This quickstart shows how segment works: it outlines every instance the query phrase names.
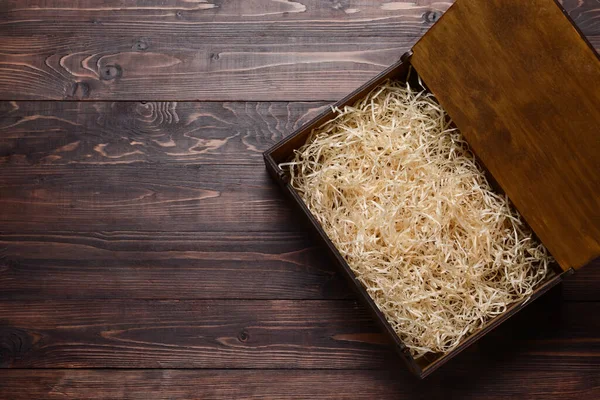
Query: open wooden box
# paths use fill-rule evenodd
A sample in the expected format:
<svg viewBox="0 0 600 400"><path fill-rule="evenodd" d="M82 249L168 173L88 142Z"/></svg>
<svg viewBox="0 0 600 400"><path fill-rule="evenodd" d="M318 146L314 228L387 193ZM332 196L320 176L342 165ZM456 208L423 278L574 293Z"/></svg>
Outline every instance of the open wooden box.
<svg viewBox="0 0 600 400"><path fill-rule="evenodd" d="M354 103L387 79L406 81L411 66L444 108L468 142L494 185L507 194L528 225L557 261L550 278L536 289L530 298L512 305L505 313L489 321L484 328L472 334L457 347L443 355L423 357L416 361L401 341L295 190L289 184L287 175L278 165L289 160L296 149L303 145L313 129L336 116L331 109L326 111L263 154L268 171L304 214L353 287L395 344L396 349L414 373L421 377L426 376L563 279L567 275L600 256L600 58L555 0L457 0L437 23L395 64L335 105L339 108Z"/></svg>

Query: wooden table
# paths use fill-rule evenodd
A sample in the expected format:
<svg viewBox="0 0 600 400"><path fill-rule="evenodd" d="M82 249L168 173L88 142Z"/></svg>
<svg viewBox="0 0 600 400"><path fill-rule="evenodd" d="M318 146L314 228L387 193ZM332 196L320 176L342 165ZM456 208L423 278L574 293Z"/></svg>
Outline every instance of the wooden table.
<svg viewBox="0 0 600 400"><path fill-rule="evenodd" d="M387 2L358 0L128 0L7 0L0 8L0 209L0 367L0 399L217 398L321 398L406 399L487 398L600 399L600 263L589 266L423 382L411 377L320 249L316 246L264 170L260 153L323 108L397 60L440 16L450 4L428 0ZM596 0L563 0L564 6L593 45L600 49L600 3Z"/></svg>

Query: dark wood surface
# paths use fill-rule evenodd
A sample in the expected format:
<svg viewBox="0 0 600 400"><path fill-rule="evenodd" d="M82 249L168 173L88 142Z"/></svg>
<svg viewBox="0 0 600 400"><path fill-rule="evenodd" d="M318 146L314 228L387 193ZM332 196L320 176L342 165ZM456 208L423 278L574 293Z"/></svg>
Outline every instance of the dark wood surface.
<svg viewBox="0 0 600 400"><path fill-rule="evenodd" d="M83 0L76 2L65 0L4 0L0 14L2 34L0 45L0 99L179 100L337 100L394 62L422 36L452 3L431 0L399 1L345 0L205 0L133 0L125 1ZM582 30L596 46L600 45L600 7L596 0L564 0L564 4Z"/></svg>
<svg viewBox="0 0 600 400"><path fill-rule="evenodd" d="M580 271L463 354L422 382L409 375L372 321L309 235L264 170L260 153L324 108L393 62L423 34L450 4L434 2L308 1L119 1L11 0L0 6L0 100L0 160L0 368L0 399L231 398L473 398L594 399L600 397L600 261ZM600 46L600 3L593 0L563 2L569 13L594 45Z"/></svg>
<svg viewBox="0 0 600 400"><path fill-rule="evenodd" d="M590 386L589 381L597 379L597 372L590 370L562 371L546 371L533 374L528 371L508 369L496 377L491 373L481 377L470 375L466 370L455 370L448 373L444 379L431 378L435 383L428 381L412 384L400 378L392 371L358 370L328 370L324 371L290 370L277 370L266 373L254 370L179 370L159 369L114 371L106 370L9 370L4 381L0 382L0 387L14 400L38 398L49 399L113 399L118 398L155 399L159 393L170 399L189 398L245 398L254 399L277 398L328 399L432 399L487 399L496 400L519 399L547 399L552 397L577 400L586 395L592 398L598 394L584 389ZM472 391L472 385L484 385L489 389L483 398ZM31 385L32 380L39 384Z"/></svg>

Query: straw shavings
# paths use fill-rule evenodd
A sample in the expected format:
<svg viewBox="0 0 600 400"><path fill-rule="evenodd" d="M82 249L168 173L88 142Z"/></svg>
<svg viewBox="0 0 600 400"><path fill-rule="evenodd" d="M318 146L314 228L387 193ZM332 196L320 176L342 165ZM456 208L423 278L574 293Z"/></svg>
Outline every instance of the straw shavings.
<svg viewBox="0 0 600 400"><path fill-rule="evenodd" d="M490 320L506 311L508 306L531 295L534 289L548 274L551 258L545 248L534 239L506 198L494 193L460 132L450 128L449 118L431 94L413 91L406 83L388 81L353 106L336 109L337 117L313 132L305 145L296 151L292 161L280 166L289 171L291 182L394 329L416 359L428 353L446 353Z"/></svg>

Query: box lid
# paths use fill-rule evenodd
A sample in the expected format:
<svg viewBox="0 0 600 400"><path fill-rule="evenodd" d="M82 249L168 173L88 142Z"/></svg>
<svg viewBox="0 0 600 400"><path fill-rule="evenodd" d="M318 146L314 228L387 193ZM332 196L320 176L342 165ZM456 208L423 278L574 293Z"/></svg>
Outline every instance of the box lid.
<svg viewBox="0 0 600 400"><path fill-rule="evenodd" d="M578 268L600 256L600 58L554 0L458 0L414 47L411 62L423 80L452 118L482 162L563 269Z"/></svg>

